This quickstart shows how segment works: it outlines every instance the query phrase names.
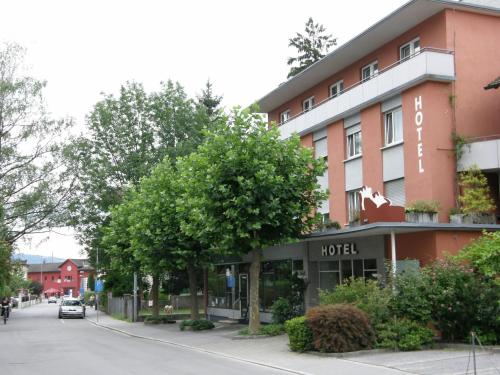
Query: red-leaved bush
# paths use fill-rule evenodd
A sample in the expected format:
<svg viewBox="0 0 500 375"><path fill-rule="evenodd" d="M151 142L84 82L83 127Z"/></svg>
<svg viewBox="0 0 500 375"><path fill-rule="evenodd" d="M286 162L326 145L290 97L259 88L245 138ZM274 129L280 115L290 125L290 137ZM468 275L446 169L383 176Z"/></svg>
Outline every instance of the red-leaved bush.
<svg viewBox="0 0 500 375"><path fill-rule="evenodd" d="M308 323L313 335L313 345L315 349L321 352L347 352L373 348L375 341L375 334L367 314L361 310L351 305L337 304L339 305L324 305L313 308L306 315Z"/></svg>

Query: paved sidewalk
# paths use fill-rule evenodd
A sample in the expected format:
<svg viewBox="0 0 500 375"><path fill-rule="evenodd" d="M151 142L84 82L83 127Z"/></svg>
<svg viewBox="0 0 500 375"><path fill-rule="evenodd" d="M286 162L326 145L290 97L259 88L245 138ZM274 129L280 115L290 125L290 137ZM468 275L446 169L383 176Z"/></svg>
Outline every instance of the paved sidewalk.
<svg viewBox="0 0 500 375"><path fill-rule="evenodd" d="M215 355L229 357L270 367L278 368L299 374L332 374L332 372L345 375L356 374L379 375L413 374L439 375L450 374L465 374L466 369L469 362L469 373L472 373L472 364L469 360L469 353L465 350L438 350L414 352L390 353L379 353L367 352L367 354L338 358L320 355L293 353L288 348L288 339L286 335L254 339L235 339L235 334L243 326L218 327L213 330L197 332L186 331L180 332L179 324L146 326L142 323L131 323L114 319L100 312L98 324L96 320L96 314L94 310L88 309L87 319L95 324L117 331L140 338L154 340L171 345L182 346L189 350L208 352ZM478 373L482 375L499 374L495 369L500 369L500 354L484 353L478 353Z"/></svg>

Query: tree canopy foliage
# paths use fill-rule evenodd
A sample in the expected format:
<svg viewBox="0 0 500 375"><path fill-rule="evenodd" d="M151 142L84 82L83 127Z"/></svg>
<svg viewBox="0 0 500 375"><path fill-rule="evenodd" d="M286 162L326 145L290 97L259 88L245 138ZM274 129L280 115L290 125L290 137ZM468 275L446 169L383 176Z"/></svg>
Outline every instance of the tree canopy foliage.
<svg viewBox="0 0 500 375"><path fill-rule="evenodd" d="M294 47L297 51L297 56L288 58L287 64L291 66L287 78L293 77L305 69L325 56L331 47L337 44L336 38L333 38L331 34L325 34L326 30L324 26L318 23L315 23L311 17L310 17L305 25L305 33L296 33L295 37L289 39L288 47ZM297 62L298 66L292 66Z"/></svg>
<svg viewBox="0 0 500 375"><path fill-rule="evenodd" d="M250 293L250 331L257 331L259 323L258 286L261 250L297 237L313 228L318 219L311 213L327 195L319 190L317 179L324 172L324 162L313 158L311 150L301 147L299 137L294 137L283 141L279 139L279 131L274 128L268 129L268 125L259 114L248 111L235 110L227 120L207 136L206 140L195 153L181 160L179 167L181 184L184 188L178 200L179 210L183 215L182 230L219 253L252 254L252 263Z"/></svg>
<svg viewBox="0 0 500 375"><path fill-rule="evenodd" d="M109 214L111 207L118 205L126 195L126 191L138 185L141 177L148 175L153 167L166 157L173 162L177 157L191 153L203 139L202 129L211 124L210 117L218 112L218 102L211 102L209 107L188 98L180 84L169 81L162 84L160 90L148 94L141 84L128 82L122 87L118 96L106 95L96 104L86 120L88 131L83 135L73 139L71 143L65 150L66 163L70 174L77 177L73 199L70 206L69 223L76 228L80 240L84 245L94 265L97 250L102 244L104 229L109 223ZM104 266L111 264L107 253L101 253L99 261ZM117 279L108 274L109 279Z"/></svg>
<svg viewBox="0 0 500 375"><path fill-rule="evenodd" d="M71 179L67 180L61 176L62 171L59 151L61 146L61 132L72 124L68 120L55 121L51 119L45 108L42 94L46 83L27 75L23 66L25 50L17 44L5 44L0 52L0 205L3 209L4 241L13 244L25 235L61 225L60 215L64 209L72 184Z"/></svg>

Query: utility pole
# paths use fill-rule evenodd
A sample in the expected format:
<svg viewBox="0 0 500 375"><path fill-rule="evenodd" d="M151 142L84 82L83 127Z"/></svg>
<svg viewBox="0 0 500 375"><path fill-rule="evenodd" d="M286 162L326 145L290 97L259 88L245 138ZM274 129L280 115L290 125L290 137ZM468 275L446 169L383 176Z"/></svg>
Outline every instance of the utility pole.
<svg viewBox="0 0 500 375"><path fill-rule="evenodd" d="M137 286L138 282L137 277L137 272L134 272L133 289L133 322L137 322L138 305L137 294Z"/></svg>
<svg viewBox="0 0 500 375"><path fill-rule="evenodd" d="M96 281L100 280L99 279L99 251L97 246L96 252L97 250L96 257ZM101 292L97 292L96 295L96 321L99 322L99 293ZM96 283L97 285L97 282Z"/></svg>

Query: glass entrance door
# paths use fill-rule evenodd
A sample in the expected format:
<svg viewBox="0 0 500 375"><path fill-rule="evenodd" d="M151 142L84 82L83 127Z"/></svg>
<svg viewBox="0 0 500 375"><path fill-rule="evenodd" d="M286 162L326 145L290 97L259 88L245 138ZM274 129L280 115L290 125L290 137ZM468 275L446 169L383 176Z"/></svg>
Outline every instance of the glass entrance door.
<svg viewBox="0 0 500 375"><path fill-rule="evenodd" d="M248 314L248 274L241 274L243 273L239 274L239 290L240 310L240 314L241 318L247 318Z"/></svg>

